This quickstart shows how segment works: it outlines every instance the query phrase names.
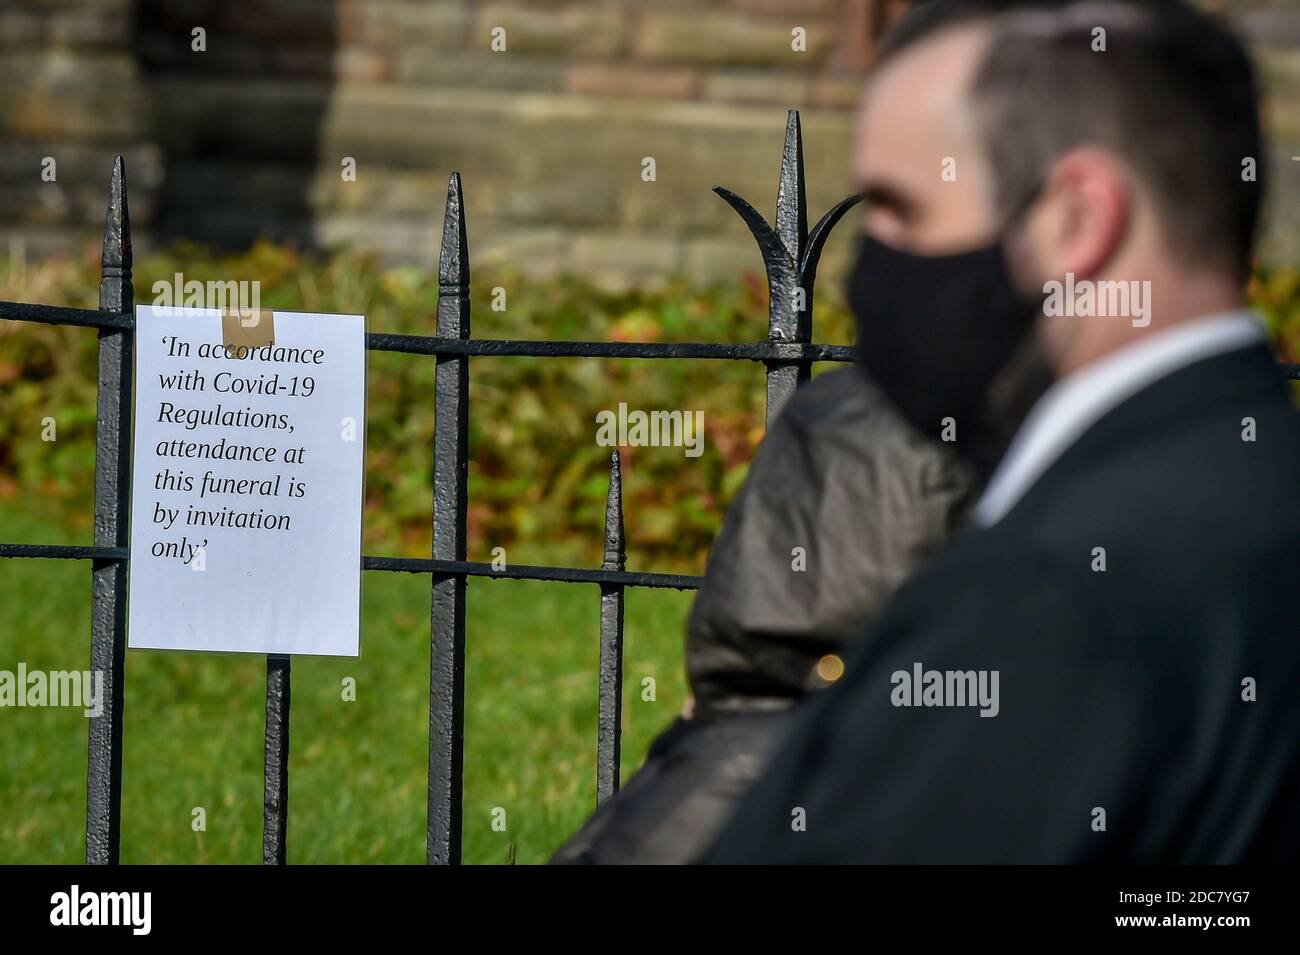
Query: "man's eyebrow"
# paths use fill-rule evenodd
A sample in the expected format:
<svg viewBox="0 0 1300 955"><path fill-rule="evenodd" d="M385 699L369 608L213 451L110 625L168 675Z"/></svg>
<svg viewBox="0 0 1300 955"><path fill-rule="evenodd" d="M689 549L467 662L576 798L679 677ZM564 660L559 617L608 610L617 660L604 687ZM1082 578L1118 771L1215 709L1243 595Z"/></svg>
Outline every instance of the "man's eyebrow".
<svg viewBox="0 0 1300 955"><path fill-rule="evenodd" d="M906 212L912 208L913 203L904 193L887 183L867 183L861 190L864 207L882 208L898 212Z"/></svg>

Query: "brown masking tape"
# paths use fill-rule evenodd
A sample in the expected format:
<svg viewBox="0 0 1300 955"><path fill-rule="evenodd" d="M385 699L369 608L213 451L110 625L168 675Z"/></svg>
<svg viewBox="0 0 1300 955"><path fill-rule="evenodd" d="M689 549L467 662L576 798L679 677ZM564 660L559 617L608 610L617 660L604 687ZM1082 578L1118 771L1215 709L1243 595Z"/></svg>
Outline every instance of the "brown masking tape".
<svg viewBox="0 0 1300 955"><path fill-rule="evenodd" d="M237 309L222 312L222 331L224 344L227 350L234 350L240 348L255 348L274 343L274 322L272 310Z"/></svg>

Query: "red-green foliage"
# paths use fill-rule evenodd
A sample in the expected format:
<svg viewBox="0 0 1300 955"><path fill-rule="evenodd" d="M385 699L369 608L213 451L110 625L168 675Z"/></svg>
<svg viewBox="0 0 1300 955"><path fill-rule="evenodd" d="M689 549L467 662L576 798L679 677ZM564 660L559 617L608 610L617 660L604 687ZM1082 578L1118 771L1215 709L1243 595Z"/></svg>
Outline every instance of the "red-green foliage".
<svg viewBox="0 0 1300 955"><path fill-rule="evenodd" d="M512 562L599 561L610 449L596 445L596 412L626 402L630 409L704 411L704 453L688 459L682 448L641 447L622 450L630 568L700 570L727 503L742 479L764 426L764 377L761 363L726 361L478 358L471 361L470 559L490 560L493 547L504 546ZM14 499L89 537L94 464L95 334L92 330L0 322L0 499ZM476 270L471 289L474 338L729 342L760 341L766 334L766 284L758 275L706 288L675 281L655 292L613 293L570 278L540 281ZM218 256L187 245L136 262L136 301L150 303L155 283L182 273L185 280L258 280L263 308L365 313L371 331L432 334L437 276L411 267L385 269L373 258L345 253L321 258L263 242L244 254ZM373 352L369 353L365 541L366 553L420 555L430 551L434 358ZM89 255L84 261L59 260L35 266L0 260L0 299L94 308L97 301L97 261ZM819 299L816 331L820 341L848 342L852 326L830 288ZM58 441L41 441L42 420L56 420ZM505 289L505 310L493 310L493 288Z"/></svg>

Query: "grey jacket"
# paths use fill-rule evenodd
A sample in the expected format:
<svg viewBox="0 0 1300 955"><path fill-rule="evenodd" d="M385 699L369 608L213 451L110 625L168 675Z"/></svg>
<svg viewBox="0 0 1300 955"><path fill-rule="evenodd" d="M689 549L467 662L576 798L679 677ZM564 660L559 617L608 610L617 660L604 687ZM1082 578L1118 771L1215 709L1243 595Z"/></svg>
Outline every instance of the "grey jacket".
<svg viewBox="0 0 1300 955"><path fill-rule="evenodd" d="M677 720L653 743L643 767L558 850L552 861L561 864L685 863L696 858L723 828L741 795L754 783L786 732L797 698L837 675L832 658L897 587L961 522L970 494L971 480L952 455L912 431L854 368L827 373L801 388L772 424L714 546L687 630L687 670L696 701L694 718Z"/></svg>
<svg viewBox="0 0 1300 955"><path fill-rule="evenodd" d="M839 650L929 554L942 545L961 522L973 495L970 474L951 453L912 430L855 368L831 371L800 388L771 426L716 541L687 628L686 663L697 719L708 720L728 713L759 713L787 709L799 696L835 677L837 661L818 662Z"/></svg>

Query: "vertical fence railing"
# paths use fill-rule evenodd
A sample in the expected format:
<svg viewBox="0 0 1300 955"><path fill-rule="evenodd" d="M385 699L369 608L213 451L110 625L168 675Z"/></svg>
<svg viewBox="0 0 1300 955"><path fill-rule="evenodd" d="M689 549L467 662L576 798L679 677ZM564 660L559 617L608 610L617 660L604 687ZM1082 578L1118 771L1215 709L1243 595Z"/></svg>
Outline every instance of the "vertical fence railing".
<svg viewBox="0 0 1300 955"><path fill-rule="evenodd" d="M769 340L776 342L811 342L811 314L805 301L800 301L799 278L793 266L801 258L807 242L807 210L802 151L802 134L797 114L792 111L788 118L776 206L775 233L779 245L769 247L764 256L769 278ZM798 385L810 378L811 366L807 363L783 363L767 367L767 416L770 421L793 395Z"/></svg>
<svg viewBox="0 0 1300 955"><path fill-rule="evenodd" d="M624 585L615 583L600 584L598 728L597 755L597 804L615 794L619 786L621 743L621 719L624 643ZM626 547L623 517L621 463L618 449L611 453L610 477L604 520L604 547L602 570L620 572L625 569Z"/></svg>
<svg viewBox="0 0 1300 955"><path fill-rule="evenodd" d="M427 854L429 864L456 864L460 862L464 725L464 678L466 578L462 575L435 576L432 583L430 673L428 832ZM435 378L435 429L432 557L436 560L465 562L466 554L469 382L469 365L467 356L438 356ZM459 174L453 173L449 184L440 257L436 337L464 341L470 338L471 322L469 292L470 272L462 189Z"/></svg>
<svg viewBox="0 0 1300 955"><path fill-rule="evenodd" d="M122 741L126 636L127 564L124 559L94 559L92 569L91 671L103 674L105 702L101 714L90 718L88 735L86 858L89 864L117 864L119 857L121 809ZM125 548L128 542L132 396L132 330L125 328L99 329L94 520L94 546L101 548ZM111 177L103 246L99 310L119 314L133 311L132 252L124 159L118 156Z"/></svg>
<svg viewBox="0 0 1300 955"><path fill-rule="evenodd" d="M263 864L285 864L287 860L288 794L289 772L291 684L291 657L284 655L268 655L266 662L266 694L264 752Z"/></svg>

